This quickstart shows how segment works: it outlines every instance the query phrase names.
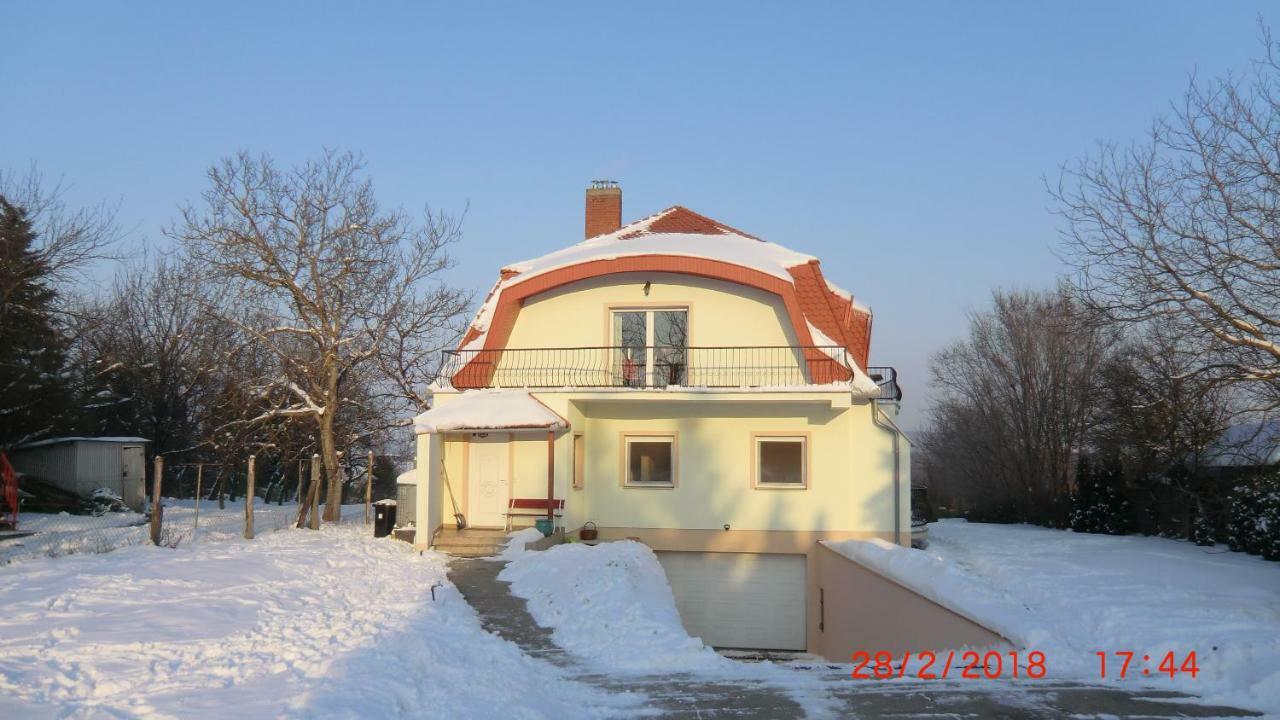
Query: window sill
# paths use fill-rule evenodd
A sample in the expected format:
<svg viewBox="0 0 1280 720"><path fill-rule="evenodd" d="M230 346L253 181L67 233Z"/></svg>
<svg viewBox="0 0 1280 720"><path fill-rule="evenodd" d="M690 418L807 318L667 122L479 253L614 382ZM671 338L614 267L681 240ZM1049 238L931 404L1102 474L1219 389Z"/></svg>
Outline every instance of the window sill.
<svg viewBox="0 0 1280 720"><path fill-rule="evenodd" d="M788 490L795 491L808 489L807 484L803 485L785 484L772 484L758 483L753 486L754 489L761 490Z"/></svg>
<svg viewBox="0 0 1280 720"><path fill-rule="evenodd" d="M635 489L633 488L644 489L673 489L677 486L671 483L624 483L622 488Z"/></svg>

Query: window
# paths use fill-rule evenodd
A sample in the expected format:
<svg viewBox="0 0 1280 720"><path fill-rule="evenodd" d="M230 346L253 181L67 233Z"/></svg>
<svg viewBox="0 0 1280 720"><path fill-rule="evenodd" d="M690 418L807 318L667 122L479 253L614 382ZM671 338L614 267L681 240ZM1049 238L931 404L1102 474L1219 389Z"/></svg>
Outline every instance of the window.
<svg viewBox="0 0 1280 720"><path fill-rule="evenodd" d="M670 385L682 385L686 383L688 336L688 309L660 309L656 310L622 310L613 312L612 327L614 352L613 371L615 384L628 387L664 387Z"/></svg>
<svg viewBox="0 0 1280 720"><path fill-rule="evenodd" d="M675 437L671 435L648 436L644 435L624 436L624 455L623 460L624 484L628 486L674 487L676 478L675 465Z"/></svg>
<svg viewBox="0 0 1280 720"><path fill-rule="evenodd" d="M579 433L575 433L573 437L573 472L572 487L576 489L580 489L584 487L585 455L585 443L583 434Z"/></svg>
<svg viewBox="0 0 1280 720"><path fill-rule="evenodd" d="M798 488L802 489L807 487L807 438L802 436L758 436L754 436L754 461L755 475L754 482L757 487L782 488Z"/></svg>

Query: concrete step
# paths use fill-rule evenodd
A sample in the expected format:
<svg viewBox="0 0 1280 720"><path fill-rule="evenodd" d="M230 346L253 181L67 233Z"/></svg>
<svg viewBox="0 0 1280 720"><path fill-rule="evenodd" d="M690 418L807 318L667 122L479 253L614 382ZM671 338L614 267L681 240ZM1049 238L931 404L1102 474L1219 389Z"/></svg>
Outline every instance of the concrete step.
<svg viewBox="0 0 1280 720"><path fill-rule="evenodd" d="M435 549L439 551L456 557L469 558L487 557L497 555L503 549L499 546L484 547L478 546L469 546L452 548L437 545Z"/></svg>
<svg viewBox="0 0 1280 720"><path fill-rule="evenodd" d="M445 536L437 536L436 541L436 545L465 546L483 546L496 545L500 546L505 544L507 539L503 536L493 537L467 537Z"/></svg>

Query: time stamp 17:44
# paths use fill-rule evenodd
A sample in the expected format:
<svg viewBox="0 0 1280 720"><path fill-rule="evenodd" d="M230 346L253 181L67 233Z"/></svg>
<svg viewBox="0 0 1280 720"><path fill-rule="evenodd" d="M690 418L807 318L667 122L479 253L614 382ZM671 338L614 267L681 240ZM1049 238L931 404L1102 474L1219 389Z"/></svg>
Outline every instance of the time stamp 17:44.
<svg viewBox="0 0 1280 720"><path fill-rule="evenodd" d="M983 653L973 651L936 653L929 651L904 653L900 656L884 651L876 652L858 651L851 658L856 667L851 674L852 679L886 679L907 677L926 680L967 679L1041 679L1048 675L1049 657L1042 651L1032 651L1028 653L991 651ZM1116 679L1190 676L1194 680L1200 672L1196 651L1190 651L1184 655L1170 651L1160 655L1140 654L1133 651L1097 651L1099 679Z"/></svg>

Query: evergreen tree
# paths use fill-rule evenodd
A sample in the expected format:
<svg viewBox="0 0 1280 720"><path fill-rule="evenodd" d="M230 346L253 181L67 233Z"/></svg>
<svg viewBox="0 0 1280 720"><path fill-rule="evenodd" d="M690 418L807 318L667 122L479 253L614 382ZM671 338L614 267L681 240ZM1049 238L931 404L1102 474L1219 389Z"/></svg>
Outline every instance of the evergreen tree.
<svg viewBox="0 0 1280 720"><path fill-rule="evenodd" d="M68 391L64 368L66 342L57 324L53 308L58 294L49 285L50 269L36 249L37 235L26 211L0 196L0 449L37 437L53 429L68 409Z"/></svg>
<svg viewBox="0 0 1280 720"><path fill-rule="evenodd" d="M1197 546L1213 546L1217 540L1214 524L1203 501L1197 503L1197 513L1193 522L1191 539Z"/></svg>
<svg viewBox="0 0 1280 720"><path fill-rule="evenodd" d="M1070 527L1077 532L1123 535L1131 530L1131 507L1122 490L1123 472L1118 462L1109 462L1099 469L1083 455L1077 464L1075 489L1071 496L1071 508Z"/></svg>

